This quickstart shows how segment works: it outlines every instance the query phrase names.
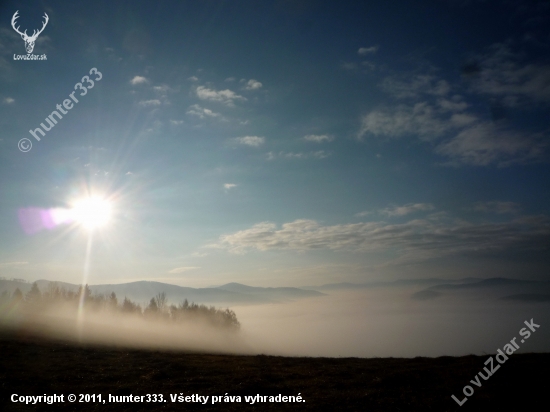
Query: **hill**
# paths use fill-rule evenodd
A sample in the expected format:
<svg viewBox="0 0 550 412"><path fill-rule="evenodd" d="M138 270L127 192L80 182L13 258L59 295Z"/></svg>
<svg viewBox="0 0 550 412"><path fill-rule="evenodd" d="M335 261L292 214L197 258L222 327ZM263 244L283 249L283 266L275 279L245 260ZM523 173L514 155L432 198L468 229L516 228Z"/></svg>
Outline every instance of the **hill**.
<svg viewBox="0 0 550 412"><path fill-rule="evenodd" d="M253 287L236 283L231 283L217 287L201 288L193 288L151 281L136 281L131 283L88 285L93 294L103 294L107 295L113 292L121 299L125 297L142 304L147 304L152 297L162 292L166 293L168 301L175 304L181 303L184 299L204 304L225 305L274 303L318 296L323 296L322 292L289 287L266 288L260 287ZM32 284L21 280L12 280L0 279L0 292L7 291L10 295L18 287L25 295L30 289ZM77 291L80 285L62 282L54 282L46 280L38 280L37 284L41 291L47 291L51 283L70 291Z"/></svg>

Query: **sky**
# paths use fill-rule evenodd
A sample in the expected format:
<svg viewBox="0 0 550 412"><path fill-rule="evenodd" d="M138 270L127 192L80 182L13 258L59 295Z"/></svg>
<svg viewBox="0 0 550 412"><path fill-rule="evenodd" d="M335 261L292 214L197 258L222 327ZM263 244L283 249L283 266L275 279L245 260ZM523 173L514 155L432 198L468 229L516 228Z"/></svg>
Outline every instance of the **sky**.
<svg viewBox="0 0 550 412"><path fill-rule="evenodd" d="M299 286L431 277L447 279L502 276L543 281L548 278L550 237L549 153L550 59L550 1L521 2L501 0L368 1L208 1L0 2L0 276L30 280L44 279L96 284L149 280L196 287L238 282L256 286ZM91 231L73 212L91 196L111 211L107 223ZM31 53L47 60L21 60L28 54L23 40L10 23L18 10L15 27L29 35L49 18ZM51 114L68 102L50 131L36 132Z"/></svg>

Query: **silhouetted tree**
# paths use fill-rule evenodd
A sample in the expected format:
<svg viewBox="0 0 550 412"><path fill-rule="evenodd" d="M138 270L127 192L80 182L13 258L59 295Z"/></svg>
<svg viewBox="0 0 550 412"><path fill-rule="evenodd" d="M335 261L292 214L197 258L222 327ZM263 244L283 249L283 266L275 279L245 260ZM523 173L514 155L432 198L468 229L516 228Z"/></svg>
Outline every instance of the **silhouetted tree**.
<svg viewBox="0 0 550 412"><path fill-rule="evenodd" d="M36 302L40 300L42 296L42 294L36 282L34 282L31 287L30 291L26 294L25 300L31 302Z"/></svg>
<svg viewBox="0 0 550 412"><path fill-rule="evenodd" d="M18 288L16 288L12 295L12 299L18 301L24 300L23 299L23 295L20 289Z"/></svg>

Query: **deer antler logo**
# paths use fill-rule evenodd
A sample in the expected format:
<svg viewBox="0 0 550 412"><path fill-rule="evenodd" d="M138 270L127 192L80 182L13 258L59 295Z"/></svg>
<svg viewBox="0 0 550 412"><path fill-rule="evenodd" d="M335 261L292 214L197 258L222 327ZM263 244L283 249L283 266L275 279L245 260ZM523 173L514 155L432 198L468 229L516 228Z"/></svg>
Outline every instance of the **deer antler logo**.
<svg viewBox="0 0 550 412"><path fill-rule="evenodd" d="M44 13L45 20L41 29L39 30L34 30L32 36L28 36L26 33L26 29L24 32L19 31L19 27L16 27L16 21L18 17L18 10L13 15L11 23L14 30L19 34L20 34L25 43L25 47L28 54L32 53L34 48L36 39L42 32L46 26L49 20L48 14Z"/></svg>

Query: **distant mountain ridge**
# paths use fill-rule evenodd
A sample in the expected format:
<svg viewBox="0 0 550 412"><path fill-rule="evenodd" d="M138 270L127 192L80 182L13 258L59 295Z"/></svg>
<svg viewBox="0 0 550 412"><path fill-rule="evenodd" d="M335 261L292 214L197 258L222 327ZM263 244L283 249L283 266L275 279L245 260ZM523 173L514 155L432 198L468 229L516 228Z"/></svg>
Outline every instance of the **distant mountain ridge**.
<svg viewBox="0 0 550 412"><path fill-rule="evenodd" d="M150 299L160 293L165 293L169 302L175 304L181 303L185 299L191 302L222 305L233 304L256 304L281 302L324 295L320 292L289 287L278 287L272 288L254 287L236 283L230 283L218 287L200 288L192 288L152 281L138 281L120 284L111 284L89 285L92 294L109 294L114 292L121 301L125 296L138 303L148 303ZM0 279L0 291L7 291L11 294L17 287L24 293L29 291L32 284L17 280L10 280ZM79 285L63 282L57 282L39 279L36 283L42 292L47 291L51 284L55 283L59 287L71 291L78 291Z"/></svg>

